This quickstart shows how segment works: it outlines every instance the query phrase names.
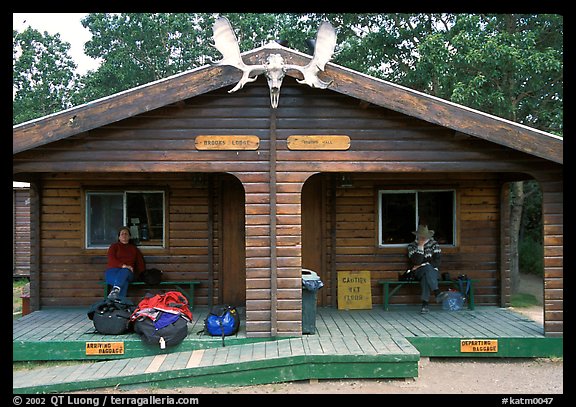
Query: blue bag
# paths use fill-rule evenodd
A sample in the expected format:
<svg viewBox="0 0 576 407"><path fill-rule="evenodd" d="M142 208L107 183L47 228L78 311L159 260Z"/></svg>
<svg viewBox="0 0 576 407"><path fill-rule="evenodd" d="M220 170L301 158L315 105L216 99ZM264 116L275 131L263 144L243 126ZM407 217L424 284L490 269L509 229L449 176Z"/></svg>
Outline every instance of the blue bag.
<svg viewBox="0 0 576 407"><path fill-rule="evenodd" d="M205 331L212 336L222 336L222 337L236 334L239 328L240 322L240 317L236 308L229 305L217 305L212 307L205 321Z"/></svg>
<svg viewBox="0 0 576 407"><path fill-rule="evenodd" d="M464 298L461 292L457 291L448 291L446 296L442 302L442 309L450 311L458 311L462 309L464 302Z"/></svg>

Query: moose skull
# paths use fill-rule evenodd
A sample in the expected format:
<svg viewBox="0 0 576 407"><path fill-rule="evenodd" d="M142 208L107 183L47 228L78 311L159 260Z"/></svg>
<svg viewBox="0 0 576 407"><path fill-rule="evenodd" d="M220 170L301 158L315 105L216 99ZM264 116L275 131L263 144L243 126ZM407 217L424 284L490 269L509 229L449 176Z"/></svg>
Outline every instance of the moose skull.
<svg viewBox="0 0 576 407"><path fill-rule="evenodd" d="M272 108L277 108L279 99L281 85L286 73L285 67L284 60L280 54L272 54L268 56L265 65L265 75L267 79L270 90L270 96L271 104Z"/></svg>

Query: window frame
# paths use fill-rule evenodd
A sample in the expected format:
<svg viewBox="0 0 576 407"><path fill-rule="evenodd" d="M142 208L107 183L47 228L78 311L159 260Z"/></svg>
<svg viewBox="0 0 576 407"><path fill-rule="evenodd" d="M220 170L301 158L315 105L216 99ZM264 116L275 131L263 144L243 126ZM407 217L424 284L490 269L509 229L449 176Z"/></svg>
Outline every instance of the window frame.
<svg viewBox="0 0 576 407"><path fill-rule="evenodd" d="M404 243L384 244L382 240L382 223L383 219L382 212L382 195L386 194L401 193L414 194L416 198L416 209L414 222L415 224L413 230L416 230L418 226L418 193L433 192L452 192L453 196L452 203L452 214L453 218L452 223L453 243L443 243L442 246L451 247L458 247L459 243L458 234L458 192L456 188L444 187L438 188L427 188L395 189L377 188L376 206L377 205L376 241L378 249L397 248L405 248L410 243Z"/></svg>
<svg viewBox="0 0 576 407"><path fill-rule="evenodd" d="M91 226L89 215L90 203L90 197L96 195L122 195L122 225L118 225L118 228L122 226L128 225L127 212L127 195L130 193L158 193L162 194L162 216L163 238L161 244L154 245L138 243L135 243L139 249L166 249L168 240L167 219L168 206L167 191L163 188L153 188L148 187L144 188L110 189L102 189L88 188L84 190L83 209L84 214L83 218L84 222L84 243L83 245L85 250L96 250L107 249L112 242L108 242L104 244L89 244L90 240L89 233Z"/></svg>

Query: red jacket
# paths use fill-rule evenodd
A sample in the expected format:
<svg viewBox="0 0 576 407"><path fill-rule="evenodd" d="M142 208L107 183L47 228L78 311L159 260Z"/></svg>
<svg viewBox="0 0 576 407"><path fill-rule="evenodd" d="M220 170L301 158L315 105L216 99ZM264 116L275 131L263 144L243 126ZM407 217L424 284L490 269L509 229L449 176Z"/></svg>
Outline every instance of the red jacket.
<svg viewBox="0 0 576 407"><path fill-rule="evenodd" d="M189 321L192 321L192 314L188 306L188 301L184 295L177 291L170 291L163 294L157 294L152 297L146 297L140 301L136 309L131 316L131 320L134 321L139 318L148 317L154 320L157 314L157 311L161 311L180 315Z"/></svg>
<svg viewBox="0 0 576 407"><path fill-rule="evenodd" d="M109 247L107 255L108 259L107 268L121 268L123 264L133 266L135 275L145 270L145 263L142 255L138 248L134 245L129 243L127 245L120 242L116 242Z"/></svg>

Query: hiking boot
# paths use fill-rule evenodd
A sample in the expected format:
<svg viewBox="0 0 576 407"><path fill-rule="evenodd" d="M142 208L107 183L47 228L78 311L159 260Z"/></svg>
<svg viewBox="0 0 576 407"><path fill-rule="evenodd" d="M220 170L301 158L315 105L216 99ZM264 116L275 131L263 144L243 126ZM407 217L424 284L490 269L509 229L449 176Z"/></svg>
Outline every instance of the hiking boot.
<svg viewBox="0 0 576 407"><path fill-rule="evenodd" d="M420 312L422 314L427 314L429 312L429 308L428 305L423 305Z"/></svg>
<svg viewBox="0 0 576 407"><path fill-rule="evenodd" d="M436 295L436 302L439 303L443 302L443 301L448 295L448 294L445 290L444 292L440 292L440 293Z"/></svg>
<svg viewBox="0 0 576 407"><path fill-rule="evenodd" d="M110 300L117 300L119 296L120 291L120 287L116 286L114 286L107 298Z"/></svg>

